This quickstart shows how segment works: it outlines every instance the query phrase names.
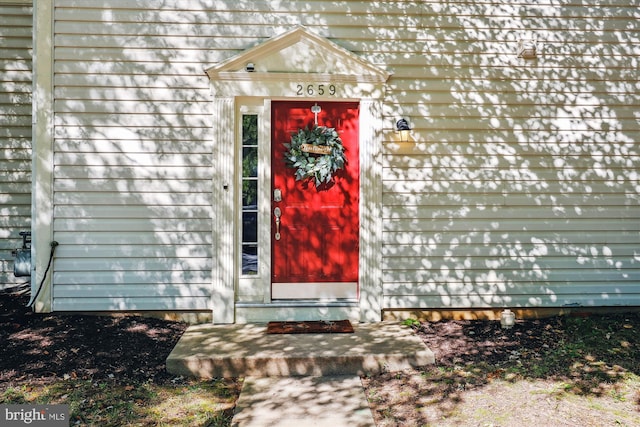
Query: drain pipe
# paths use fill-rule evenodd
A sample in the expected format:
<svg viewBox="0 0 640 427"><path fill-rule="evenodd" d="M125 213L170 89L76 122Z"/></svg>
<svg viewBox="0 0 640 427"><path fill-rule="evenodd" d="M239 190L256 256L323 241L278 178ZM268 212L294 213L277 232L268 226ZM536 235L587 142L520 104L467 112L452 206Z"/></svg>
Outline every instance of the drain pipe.
<svg viewBox="0 0 640 427"><path fill-rule="evenodd" d="M56 247L60 244L56 241L52 241L50 244L51 247L50 256L47 267L44 273L41 283L36 292L32 297L26 307L31 307L37 298L39 294L42 289L52 262Z"/></svg>

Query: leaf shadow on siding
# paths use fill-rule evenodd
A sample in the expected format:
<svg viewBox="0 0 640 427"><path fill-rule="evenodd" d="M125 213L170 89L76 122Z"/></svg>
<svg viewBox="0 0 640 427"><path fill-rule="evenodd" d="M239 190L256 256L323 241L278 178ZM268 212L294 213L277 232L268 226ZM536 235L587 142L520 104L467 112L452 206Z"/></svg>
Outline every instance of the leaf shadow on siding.
<svg viewBox="0 0 640 427"><path fill-rule="evenodd" d="M121 9L106 2L95 8L59 8L56 12L57 37L56 56L56 239L63 244L58 253L56 282L63 297L94 296L91 284L117 298L119 288L99 284L139 285L140 298L148 298L149 284L163 284L178 297L191 293L194 282L201 293L210 277L211 233L210 182L214 174L208 81L202 72L203 64L214 64L283 30L302 23L362 57L393 70L384 104L387 123L402 115L411 117L415 142L402 144L389 139L385 145L383 181L385 306L389 308L499 306L548 306L637 303L638 112L628 106L637 104L637 13L634 8L567 6L550 9L541 6L440 3L341 4L328 14L322 3L291 6L247 3L239 9L264 11L232 14L222 3L218 11L196 1L190 11L176 10L161 1L155 9ZM539 58L530 62L515 56L519 38L536 38ZM161 270L169 263L176 267L170 275L148 272ZM75 9L82 9L83 25L75 22Z"/></svg>
<svg viewBox="0 0 640 427"><path fill-rule="evenodd" d="M197 15L176 11L172 17L167 9L126 11L103 1L100 9L59 10L58 29L69 29L72 34L60 38L56 74L55 221L54 226L55 238L61 244L57 252L54 297L60 306L83 306L88 309L131 310L209 310L212 278L212 185L214 172L209 89L203 67L219 59L214 52L193 45L204 40L198 32L198 22L184 23ZM89 20L81 26L72 23L74 13L85 13Z"/></svg>
<svg viewBox="0 0 640 427"><path fill-rule="evenodd" d="M397 63L386 107L388 115L411 117L414 126L412 142L388 141L384 157L384 269L385 306L397 308L551 307L609 305L631 306L640 304L638 257L640 191L637 168L640 158L638 112L628 106L638 104L637 47L639 35L634 8L599 9L570 6L549 9L532 5L466 5L463 14L444 13L410 41L425 49L423 54ZM516 56L518 38L536 38L539 58L529 61ZM453 2L434 7L450 12L456 7ZM410 71L421 65L424 75L416 79ZM580 13L604 18L575 18Z"/></svg>
<svg viewBox="0 0 640 427"><path fill-rule="evenodd" d="M107 4L82 11L87 20L81 27L73 22L73 9L59 9L56 23L65 35L58 38L56 71L56 233L59 241L75 246L60 249L58 283L69 285L69 293L75 295L84 270L96 271L93 258L108 259L110 267L90 282L108 283L112 266L121 272L113 283L156 283L131 258L150 257L176 263L177 271L194 271L183 278L207 278L201 266L194 269L177 252L207 258L211 251L205 225L211 218L208 181L213 177L211 124L208 83L201 70L280 31L302 23L362 57L393 70L384 107L388 123L401 114L412 118L415 142L406 144L388 140L384 152L384 268L386 307L556 306L580 304L637 302L637 227L638 181L637 112L627 107L637 102L637 27L634 8L560 7L554 11L538 6L469 4L344 4L342 12L329 15L306 4L298 10L281 10L285 6L261 5L265 13L234 14L240 25L233 25L231 12L215 11L195 2L191 11L160 8L125 10ZM518 38L536 38L540 51L536 61L516 58ZM107 243L121 255L100 253ZM242 25L250 14L254 26Z"/></svg>
<svg viewBox="0 0 640 427"><path fill-rule="evenodd" d="M26 283L25 278L16 278L13 274L13 261L12 250L21 247L23 241L18 232L30 229L31 201L31 135L32 69L31 7L27 5L14 5L8 4L1 7L2 23L0 27L0 37L2 41L0 52L0 168L0 200L3 204L0 208L0 290Z"/></svg>

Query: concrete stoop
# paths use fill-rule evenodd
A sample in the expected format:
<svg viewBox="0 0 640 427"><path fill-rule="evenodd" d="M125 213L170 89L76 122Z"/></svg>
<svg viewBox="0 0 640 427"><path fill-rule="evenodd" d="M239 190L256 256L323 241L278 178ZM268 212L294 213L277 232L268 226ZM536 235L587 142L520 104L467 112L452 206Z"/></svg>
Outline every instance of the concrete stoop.
<svg viewBox="0 0 640 427"><path fill-rule="evenodd" d="M253 324L237 325L196 325L188 328L166 360L167 370L173 374L201 378L240 377L334 376L339 375L364 375L396 371L435 363L434 354L410 328L397 323L382 322L354 324L354 334L316 334L270 335L266 333L266 325Z"/></svg>
<svg viewBox="0 0 640 427"><path fill-rule="evenodd" d="M266 325L199 325L189 327L168 357L166 363L168 371L174 374L202 378L243 377L244 381L231 425L238 427L294 427L307 426L330 427L375 427L359 375L396 371L435 363L434 354L411 329L396 323L383 323L354 324L354 334L323 334L271 335L266 333Z"/></svg>

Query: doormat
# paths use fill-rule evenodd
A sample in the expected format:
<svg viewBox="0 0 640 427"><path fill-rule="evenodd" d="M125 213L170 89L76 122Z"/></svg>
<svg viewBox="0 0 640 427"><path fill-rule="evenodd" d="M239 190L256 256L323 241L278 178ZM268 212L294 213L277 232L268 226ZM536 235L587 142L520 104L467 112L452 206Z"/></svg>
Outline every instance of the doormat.
<svg viewBox="0 0 640 427"><path fill-rule="evenodd" d="M338 321L294 321L272 322L268 322L267 333L270 334L295 334L318 333L354 333L354 329L349 320L340 320Z"/></svg>

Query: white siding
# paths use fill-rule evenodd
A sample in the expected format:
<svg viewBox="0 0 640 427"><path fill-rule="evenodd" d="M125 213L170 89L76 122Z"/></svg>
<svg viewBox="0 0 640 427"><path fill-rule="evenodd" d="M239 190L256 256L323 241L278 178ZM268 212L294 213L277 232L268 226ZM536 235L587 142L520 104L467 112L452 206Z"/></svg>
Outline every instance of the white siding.
<svg viewBox="0 0 640 427"><path fill-rule="evenodd" d="M211 115L208 81L202 69L221 58L209 52L206 43L194 49L189 47L190 28L179 29L169 21L183 14L165 14L169 22L155 23L147 18L153 11L136 10L132 1L106 6L100 1L59 2L54 14L55 30L54 95L55 99L54 190L54 237L60 244L56 254L54 281L54 310L172 310L209 308L212 277L212 206L211 189L213 177ZM125 22L128 18L141 22Z"/></svg>
<svg viewBox="0 0 640 427"><path fill-rule="evenodd" d="M28 278L16 278L13 274L13 258L10 251L21 246L22 241L18 232L30 230L31 200L31 105L32 59L32 8L28 4L0 4L0 289L28 281Z"/></svg>
<svg viewBox="0 0 640 427"><path fill-rule="evenodd" d="M55 15L55 239L61 243L55 268L54 309L206 308L215 253L211 248L211 182L215 175L213 160L211 103L204 68L300 24L392 72L384 102L386 133L383 178L383 276L384 308L595 305L640 304L640 189L638 166L640 159L640 72L640 9L636 0L589 0L581 2L521 1L400 2L322 1L288 2L228 0L213 2L208 10L201 1L119 0L58 0ZM537 38L540 58L525 61L515 56L518 38ZM391 127L400 116L410 119L415 142L397 143Z"/></svg>
<svg viewBox="0 0 640 427"><path fill-rule="evenodd" d="M640 163L640 72L640 12L637 1L577 2L500 2L424 3L422 25L401 48L423 52L402 57L397 51L387 106L389 114L409 116L418 143L389 143L385 151L383 192L384 220L384 305L388 308L453 308L513 306L640 305L640 191L638 167ZM518 38L536 38L540 56L535 60L518 59L515 54Z"/></svg>

